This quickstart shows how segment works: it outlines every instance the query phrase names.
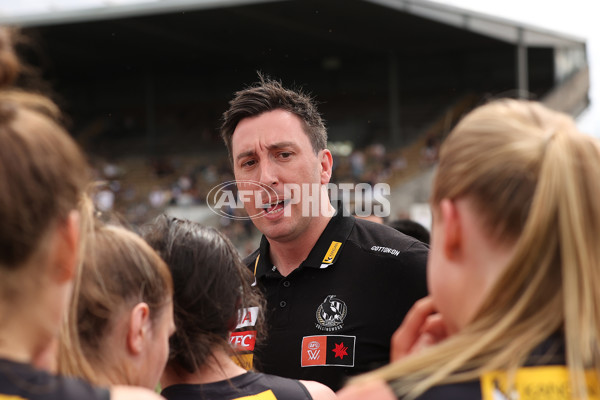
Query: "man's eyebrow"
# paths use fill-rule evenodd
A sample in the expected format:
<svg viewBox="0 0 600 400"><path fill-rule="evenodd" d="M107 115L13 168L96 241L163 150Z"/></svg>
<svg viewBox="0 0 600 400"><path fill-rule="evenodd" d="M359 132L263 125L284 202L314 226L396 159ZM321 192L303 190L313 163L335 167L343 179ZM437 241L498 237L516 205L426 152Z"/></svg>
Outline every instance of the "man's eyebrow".
<svg viewBox="0 0 600 400"><path fill-rule="evenodd" d="M274 143L268 146L267 149L270 150L275 150L279 149L292 147L296 147L296 144L293 142L288 141L284 142L280 142ZM253 150L249 150L239 154L236 156L236 160L239 160L246 157L255 155L257 153Z"/></svg>
<svg viewBox="0 0 600 400"><path fill-rule="evenodd" d="M287 141L289 142L279 142L269 145L268 148L269 150L273 150L290 147L296 147L295 143L291 142Z"/></svg>
<svg viewBox="0 0 600 400"><path fill-rule="evenodd" d="M251 156L255 154L255 152L254 150L250 150L241 153L237 155L236 160L239 160L246 157Z"/></svg>

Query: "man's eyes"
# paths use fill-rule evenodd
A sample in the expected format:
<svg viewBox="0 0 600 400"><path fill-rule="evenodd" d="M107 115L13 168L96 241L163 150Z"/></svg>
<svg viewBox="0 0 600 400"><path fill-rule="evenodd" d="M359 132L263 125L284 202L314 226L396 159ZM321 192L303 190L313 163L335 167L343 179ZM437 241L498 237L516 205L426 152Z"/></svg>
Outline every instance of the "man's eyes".
<svg viewBox="0 0 600 400"><path fill-rule="evenodd" d="M253 166L256 162L256 160L247 160L242 163L242 167L249 167Z"/></svg>
<svg viewBox="0 0 600 400"><path fill-rule="evenodd" d="M293 154L293 152L289 151L283 151L275 154L275 157L281 159L286 159L290 158ZM245 161L241 162L241 167L246 168L251 167L258 163L256 159L250 159Z"/></svg>

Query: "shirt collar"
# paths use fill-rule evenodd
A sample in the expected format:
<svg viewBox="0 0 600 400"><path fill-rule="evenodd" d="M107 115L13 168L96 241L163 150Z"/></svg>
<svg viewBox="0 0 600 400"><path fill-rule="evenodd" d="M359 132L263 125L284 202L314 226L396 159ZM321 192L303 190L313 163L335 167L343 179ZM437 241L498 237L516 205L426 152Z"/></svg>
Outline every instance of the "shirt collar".
<svg viewBox="0 0 600 400"><path fill-rule="evenodd" d="M334 264L338 259L342 249L354 226L355 222L355 218L343 209L343 205L339 202L333 202L336 212L329 222L306 259L301 265L312 268L321 269L327 268ZM261 241L257 258L252 266L255 276L261 277L272 270L273 265L269 256L269 242L263 234Z"/></svg>

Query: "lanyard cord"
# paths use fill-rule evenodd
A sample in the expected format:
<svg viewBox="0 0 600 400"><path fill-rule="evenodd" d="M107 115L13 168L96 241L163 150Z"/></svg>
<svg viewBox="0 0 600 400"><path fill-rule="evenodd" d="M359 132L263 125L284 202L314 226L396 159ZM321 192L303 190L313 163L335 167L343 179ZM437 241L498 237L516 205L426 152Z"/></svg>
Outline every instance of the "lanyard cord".
<svg viewBox="0 0 600 400"><path fill-rule="evenodd" d="M256 275L257 267L260 256L260 255L259 253L255 262L254 275L255 277Z"/></svg>

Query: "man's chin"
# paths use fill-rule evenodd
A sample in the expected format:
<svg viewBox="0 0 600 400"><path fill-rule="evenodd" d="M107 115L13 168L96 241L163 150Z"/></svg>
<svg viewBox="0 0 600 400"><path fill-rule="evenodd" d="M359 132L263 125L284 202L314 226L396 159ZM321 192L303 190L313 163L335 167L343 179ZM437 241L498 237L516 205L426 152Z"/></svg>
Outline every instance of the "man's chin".
<svg viewBox="0 0 600 400"><path fill-rule="evenodd" d="M264 225L260 227L257 227L269 241L286 242L294 239L293 230L290 226L284 226L281 224L274 223L270 226Z"/></svg>

